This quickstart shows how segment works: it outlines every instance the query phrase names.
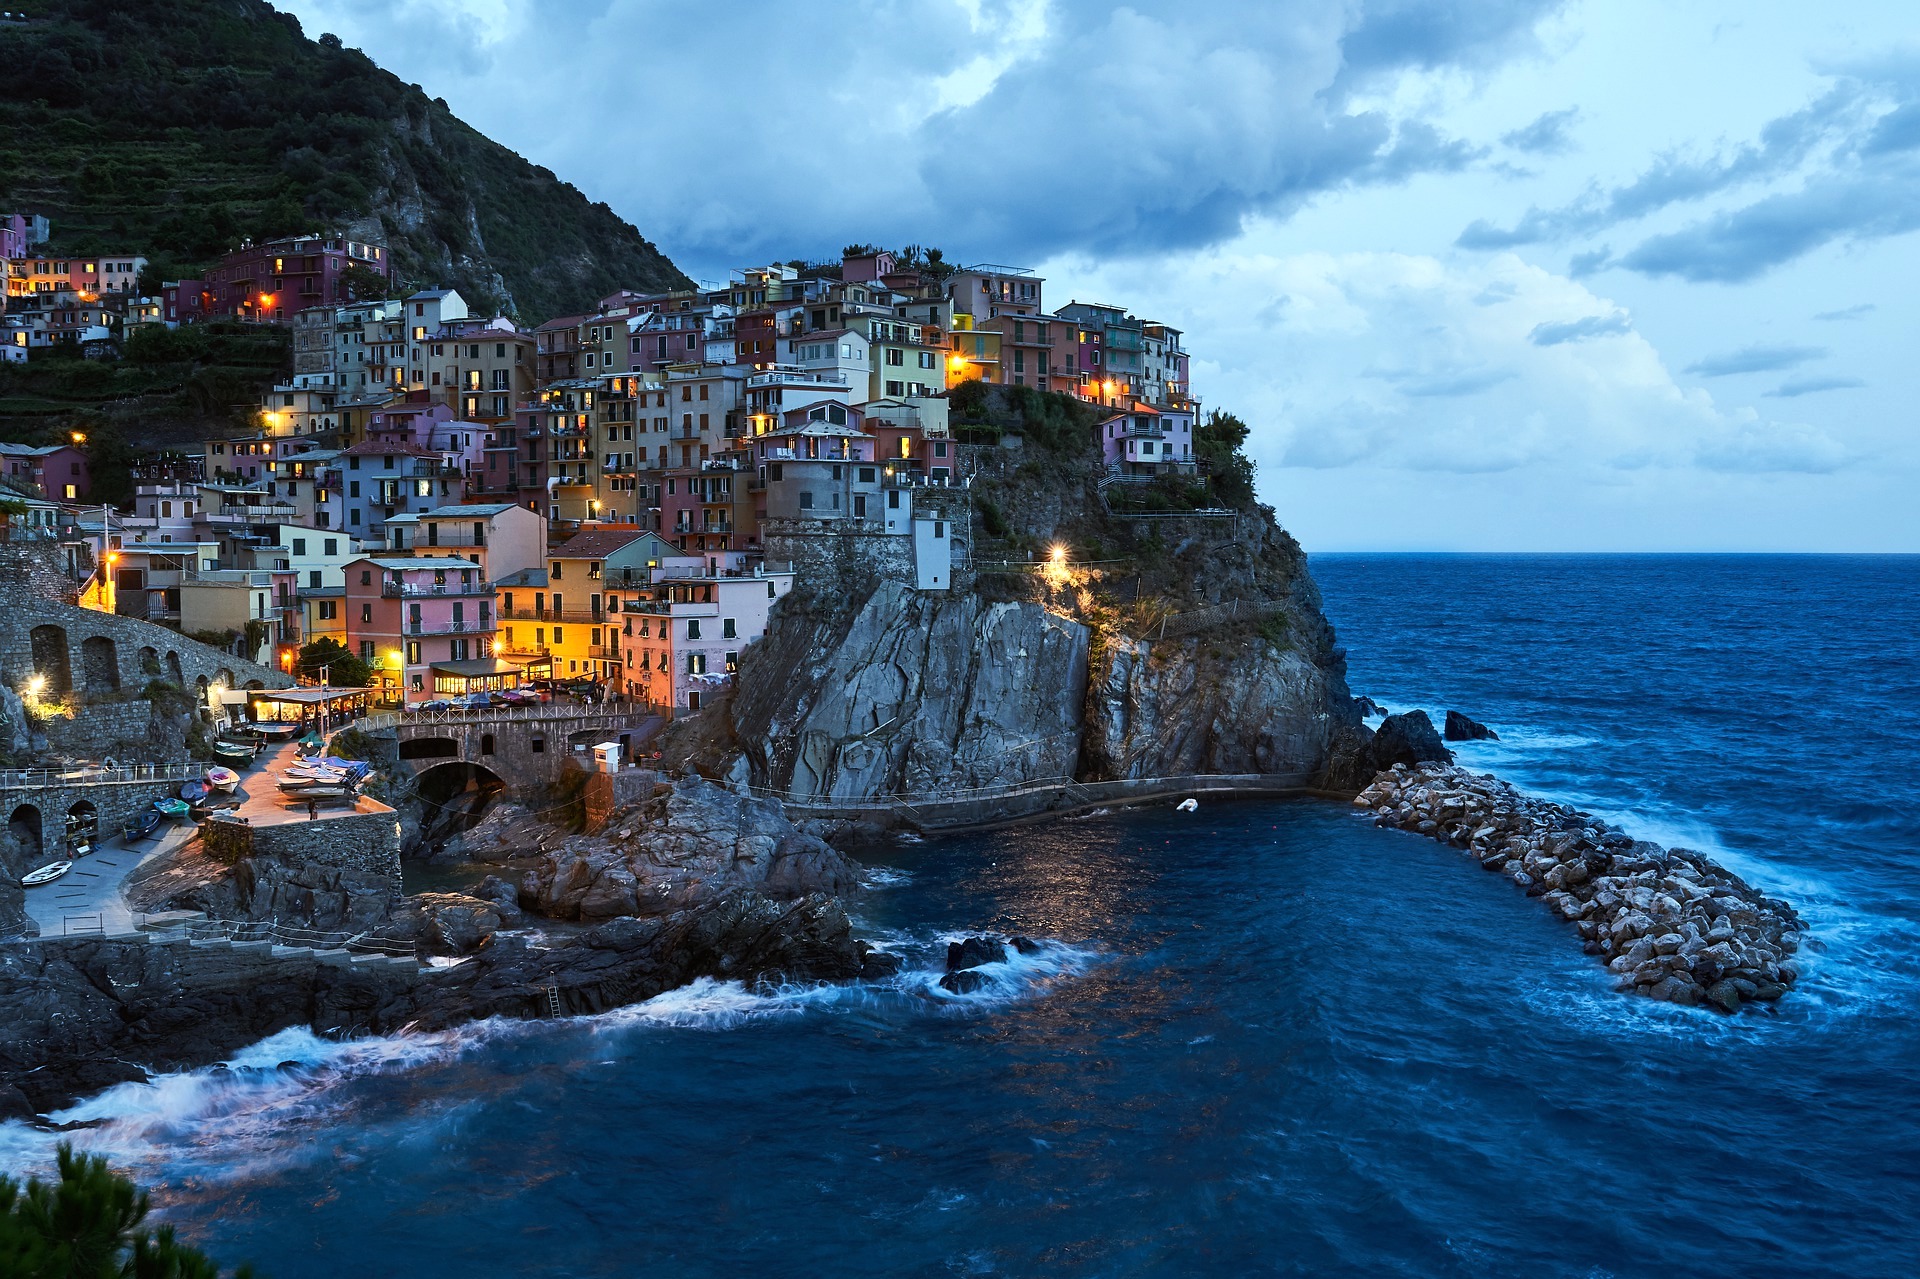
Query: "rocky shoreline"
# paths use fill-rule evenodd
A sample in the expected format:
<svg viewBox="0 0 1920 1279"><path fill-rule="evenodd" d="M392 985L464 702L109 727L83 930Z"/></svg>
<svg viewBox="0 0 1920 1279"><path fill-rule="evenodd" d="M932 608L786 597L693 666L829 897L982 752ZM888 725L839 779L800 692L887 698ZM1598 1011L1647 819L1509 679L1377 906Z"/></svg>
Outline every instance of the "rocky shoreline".
<svg viewBox="0 0 1920 1279"><path fill-rule="evenodd" d="M1421 833L1463 849L1489 871L1502 874L1577 928L1586 952L1603 959L1621 991L1731 1013L1751 1001L1766 1003L1785 995L1800 977L1796 956L1805 926L1788 902L1762 894L1736 875L1696 852L1634 840L1616 828L1571 807L1525 796L1507 782L1443 763L1398 764L1380 773L1352 802L1373 812L1376 824Z"/></svg>

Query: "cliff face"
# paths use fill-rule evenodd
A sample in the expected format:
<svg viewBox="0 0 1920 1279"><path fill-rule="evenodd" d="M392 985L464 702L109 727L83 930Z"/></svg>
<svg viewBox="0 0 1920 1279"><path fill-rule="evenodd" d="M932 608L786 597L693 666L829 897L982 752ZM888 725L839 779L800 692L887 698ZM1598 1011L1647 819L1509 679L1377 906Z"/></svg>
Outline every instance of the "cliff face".
<svg viewBox="0 0 1920 1279"><path fill-rule="evenodd" d="M952 593L920 593L896 582L805 584L780 604L770 634L743 653L738 694L715 712L727 716L726 733L705 729L705 764L801 800L904 797L1071 777L1087 781L1213 773L1292 774L1338 787L1357 786L1347 757L1364 750L1365 730L1345 683L1344 663L1299 549L1263 509L1201 519L1144 520L1108 515L1096 494L1067 477L1047 489L1048 519L1080 533L1074 556L1059 571L1024 563L960 577ZM1003 497L996 507L1002 520L1018 508Z"/></svg>
<svg viewBox="0 0 1920 1279"><path fill-rule="evenodd" d="M733 703L734 738L756 782L801 797L849 799L1008 784L1074 775L1078 769L1089 656L1089 628L1030 602L992 602L971 593L925 594L885 581L856 603L816 595L784 608L771 634L744 654L740 694Z"/></svg>

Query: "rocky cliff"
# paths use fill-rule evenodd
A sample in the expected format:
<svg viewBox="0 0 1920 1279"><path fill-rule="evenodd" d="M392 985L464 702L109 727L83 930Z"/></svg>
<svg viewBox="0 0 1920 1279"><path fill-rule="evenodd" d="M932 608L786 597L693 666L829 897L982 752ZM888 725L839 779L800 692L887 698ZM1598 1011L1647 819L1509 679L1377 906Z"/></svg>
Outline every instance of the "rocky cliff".
<svg viewBox="0 0 1920 1279"><path fill-rule="evenodd" d="M960 449L972 506L974 561L955 573L952 591L922 592L885 577L807 574L778 608L769 634L743 654L736 696L675 730L669 740L709 771L810 801L905 797L1070 778L1086 781L1222 773L1287 774L1349 790L1369 779L1366 730L1345 682L1344 663L1299 546L1250 495L1204 475L1116 501L1101 469L1089 409L1065 397L1023 392L987 402L956 400L956 411L998 415L991 440ZM1235 448L1232 438L1222 470L1245 467Z"/></svg>

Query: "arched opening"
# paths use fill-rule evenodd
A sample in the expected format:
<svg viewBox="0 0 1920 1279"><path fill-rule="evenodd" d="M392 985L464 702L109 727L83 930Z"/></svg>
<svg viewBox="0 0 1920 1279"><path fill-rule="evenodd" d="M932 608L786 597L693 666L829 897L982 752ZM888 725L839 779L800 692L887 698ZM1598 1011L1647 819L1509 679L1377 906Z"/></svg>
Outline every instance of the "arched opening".
<svg viewBox="0 0 1920 1279"><path fill-rule="evenodd" d="M469 829L481 820L487 810L507 789L504 780L487 766L466 761L455 760L429 767L416 778L416 792L423 804L420 841L409 855L429 857L440 851L451 838Z"/></svg>
<svg viewBox="0 0 1920 1279"><path fill-rule="evenodd" d="M142 675L151 678L158 678L162 673L162 668L157 650L150 646L142 646L138 652L139 667Z"/></svg>
<svg viewBox="0 0 1920 1279"><path fill-rule="evenodd" d="M230 669L222 667L216 673L217 682L227 689L235 687L235 676Z"/></svg>
<svg viewBox="0 0 1920 1279"><path fill-rule="evenodd" d="M118 691L121 683L116 646L112 639L102 636L92 636L82 640L82 670L85 691L89 694L105 694Z"/></svg>
<svg viewBox="0 0 1920 1279"><path fill-rule="evenodd" d="M493 756L496 752L496 742L494 734L486 733L481 736L480 755L485 756Z"/></svg>
<svg viewBox="0 0 1920 1279"><path fill-rule="evenodd" d="M167 673L174 683L184 686L185 680L182 666L179 654L175 651L168 651L165 658Z"/></svg>
<svg viewBox="0 0 1920 1279"><path fill-rule="evenodd" d="M72 692L72 681L67 636L64 628L56 625L35 626L30 633L30 645L34 673L43 683L42 693L52 696L64 696Z"/></svg>
<svg viewBox="0 0 1920 1279"><path fill-rule="evenodd" d="M264 682L258 679L252 679L246 682L246 689L255 691L264 690L265 687Z"/></svg>
<svg viewBox="0 0 1920 1279"><path fill-rule="evenodd" d="M41 812L35 805L23 804L14 809L8 820L8 833L22 853L23 869L37 868L44 859L44 844Z"/></svg>
<svg viewBox="0 0 1920 1279"><path fill-rule="evenodd" d="M460 754L459 743L449 738L416 738L400 741L398 751L399 759L410 760L446 758L457 758Z"/></svg>
<svg viewBox="0 0 1920 1279"><path fill-rule="evenodd" d="M89 801L81 800L72 805L67 812L65 827L65 847L69 856L78 856L95 848L98 820L95 805Z"/></svg>

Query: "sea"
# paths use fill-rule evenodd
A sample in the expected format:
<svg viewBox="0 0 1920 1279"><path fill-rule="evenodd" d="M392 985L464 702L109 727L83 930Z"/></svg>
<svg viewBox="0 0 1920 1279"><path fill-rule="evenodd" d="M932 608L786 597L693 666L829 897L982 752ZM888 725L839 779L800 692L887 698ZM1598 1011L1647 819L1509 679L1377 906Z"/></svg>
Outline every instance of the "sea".
<svg viewBox="0 0 1920 1279"><path fill-rule="evenodd" d="M1635 836L1700 849L1798 907L1810 926L1803 983L1781 1003L1730 1017L1620 996L1568 926L1454 849L1366 823L1350 805L1321 801L1172 804L880 849L857 913L864 932L906 958L903 976L877 985L759 992L709 980L604 1016L335 1043L290 1030L212 1068L113 1089L57 1117L95 1122L72 1135L154 1188L163 1218L218 1257L279 1279L348 1275L641 1276L841 1275L1912 1276L1920 1261L1920 557L1322 555L1311 560L1358 692L1398 710L1461 711L1495 728L1500 740L1461 746L1461 761L1614 820ZM959 998L936 986L946 941L987 929L1041 939L1040 951L992 967L987 989ZM0 1129L0 1166L31 1172L49 1162L53 1137L16 1123Z"/></svg>

